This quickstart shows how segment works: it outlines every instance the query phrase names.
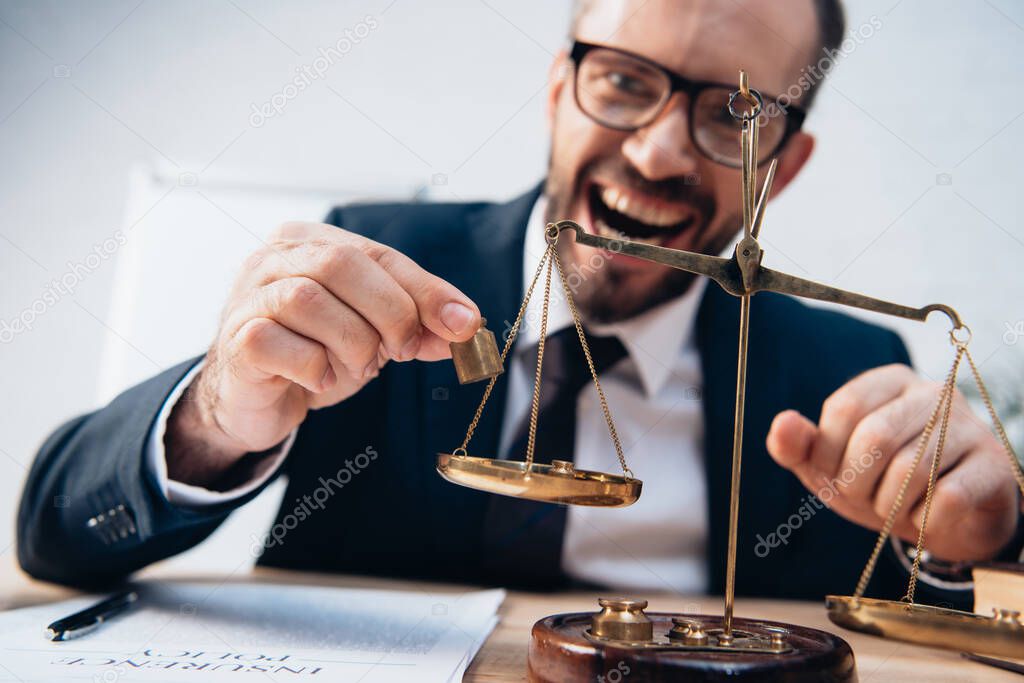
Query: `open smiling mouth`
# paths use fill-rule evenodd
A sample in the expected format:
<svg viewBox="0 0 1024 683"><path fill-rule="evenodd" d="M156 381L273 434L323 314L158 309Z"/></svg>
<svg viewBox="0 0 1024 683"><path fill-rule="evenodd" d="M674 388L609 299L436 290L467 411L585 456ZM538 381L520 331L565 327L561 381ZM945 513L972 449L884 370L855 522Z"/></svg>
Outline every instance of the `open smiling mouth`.
<svg viewBox="0 0 1024 683"><path fill-rule="evenodd" d="M692 205L654 200L633 192L629 192L612 186L603 186L593 182L587 190L588 206L594 227L598 234L611 238L625 237L631 240L656 245L663 245L690 228L696 221L698 214Z"/></svg>

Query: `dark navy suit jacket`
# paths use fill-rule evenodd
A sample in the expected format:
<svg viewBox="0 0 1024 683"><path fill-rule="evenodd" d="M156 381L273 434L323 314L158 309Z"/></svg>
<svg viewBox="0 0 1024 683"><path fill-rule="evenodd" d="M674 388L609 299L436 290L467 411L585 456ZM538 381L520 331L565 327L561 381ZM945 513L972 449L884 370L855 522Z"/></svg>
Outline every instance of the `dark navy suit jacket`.
<svg viewBox="0 0 1024 683"><path fill-rule="evenodd" d="M479 384L459 386L451 363L389 363L379 376L350 400L309 414L282 469L289 485L277 521L292 527L259 558L262 564L296 569L552 588L566 586L554 547L548 567L516 567L515 577L493 575L482 560L481 540L492 496L444 482L434 470L435 453L459 446L483 387ZM762 292L753 297L736 586L740 595L820 599L827 593L850 593L877 536L826 510L807 514L808 492L794 476L773 462L763 445L772 418L789 407L815 420L826 397L854 376L878 365L910 362L905 347L893 332L782 296ZM41 448L27 481L18 518L18 556L25 570L39 578L81 586L107 583L204 540L232 510L252 497L210 508L192 509L169 504L143 465L146 438L166 397L193 364L193 359L126 391L105 408L70 421L55 432ZM508 203L354 205L333 210L327 221L394 247L473 297L496 331L515 313L522 297L522 258L525 227L537 190ZM704 445L709 528L706 558L711 592L722 592L724 585L739 301L711 284L699 308L696 330L703 371ZM302 522L293 517L298 503L369 446L378 456ZM473 440L473 453L497 454L506 388L500 379ZM875 573L869 596L897 598L905 591L907 574L888 549ZM795 528L785 543L767 551L758 543L786 523ZM960 602L964 595L932 594L935 602ZM929 587L920 587L921 600L928 601ZM525 532L517 542L538 542Z"/></svg>

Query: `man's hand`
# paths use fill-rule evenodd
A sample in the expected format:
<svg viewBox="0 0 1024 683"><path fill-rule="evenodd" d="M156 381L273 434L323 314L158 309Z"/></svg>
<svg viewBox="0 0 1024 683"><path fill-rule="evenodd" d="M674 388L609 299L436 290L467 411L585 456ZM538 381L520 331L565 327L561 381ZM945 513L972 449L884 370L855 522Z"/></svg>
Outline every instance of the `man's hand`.
<svg viewBox="0 0 1024 683"><path fill-rule="evenodd" d="M775 417L767 439L767 447L775 461L793 472L806 487L847 520L880 531L914 457L917 442L938 399L941 385L920 379L907 365L890 365L863 373L836 391L824 402L818 426L795 411L784 411ZM991 559L1011 540L1018 520L1018 493L1003 447L957 392L954 398L946 440L928 522L925 545L934 555L950 562ZM910 482L893 530L898 537L915 544L920 527L931 458L938 431L936 427L927 451Z"/></svg>
<svg viewBox="0 0 1024 683"><path fill-rule="evenodd" d="M332 405L350 397L372 379L387 361L436 360L450 357L448 342L470 339L481 323L477 306L454 286L420 268L408 257L384 245L326 224L288 223L277 229L266 246L250 255L233 287L221 319L219 332L207 355L207 364L186 394L173 411L166 436L168 471L172 479L200 485L209 484L246 453L265 450L277 444L304 420L308 410Z"/></svg>

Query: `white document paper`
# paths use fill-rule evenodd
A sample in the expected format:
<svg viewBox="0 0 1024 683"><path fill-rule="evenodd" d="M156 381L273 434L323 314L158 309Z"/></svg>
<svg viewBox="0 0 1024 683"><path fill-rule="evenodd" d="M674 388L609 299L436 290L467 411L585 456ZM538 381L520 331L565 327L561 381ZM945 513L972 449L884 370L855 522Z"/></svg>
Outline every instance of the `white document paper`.
<svg viewBox="0 0 1024 683"><path fill-rule="evenodd" d="M500 589L457 594L332 588L269 584L161 583L141 586L139 603L89 634L65 642L50 642L43 633L47 624L97 602L97 595L0 613L0 681L129 683L133 681L358 681L362 683L389 683L393 681L458 681L497 621L496 612L506 594Z"/></svg>

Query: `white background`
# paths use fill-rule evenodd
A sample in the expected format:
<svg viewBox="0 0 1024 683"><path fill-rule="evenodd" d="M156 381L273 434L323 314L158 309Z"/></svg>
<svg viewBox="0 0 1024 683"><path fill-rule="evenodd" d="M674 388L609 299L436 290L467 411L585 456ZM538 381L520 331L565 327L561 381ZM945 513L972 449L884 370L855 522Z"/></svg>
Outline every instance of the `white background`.
<svg viewBox="0 0 1024 683"><path fill-rule="evenodd" d="M280 219L319 219L332 201L415 194L438 199L510 198L532 186L544 173L548 151L542 99L551 55L565 42L568 4L503 0L421 3L413 0L269 2L255 0L174 2L2 2L0 18L0 322L16 318L104 240L121 229L128 242L34 320L33 328L0 347L0 553L13 553L14 513L21 484L40 441L63 420L94 407L128 383L203 350L237 261ZM1023 344L1007 329L1024 329L1024 230L1020 229L1023 114L1024 8L1008 0L858 0L847 9L851 31L876 17L881 27L840 62L807 125L820 139L812 164L769 211L764 233L766 265L916 306L939 300L955 306L975 330L974 354L1000 395L1021 397ZM326 49L369 18L377 25L310 87L286 103L283 113L254 128L250 109L267 101ZM190 558L211 566L233 567L248 559L249 534L264 529L274 510L270 494ZM924 373L940 378L949 359L942 321L900 324Z"/></svg>

